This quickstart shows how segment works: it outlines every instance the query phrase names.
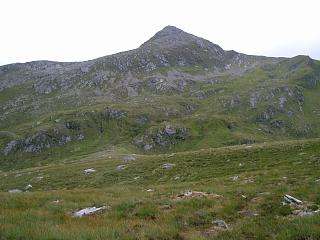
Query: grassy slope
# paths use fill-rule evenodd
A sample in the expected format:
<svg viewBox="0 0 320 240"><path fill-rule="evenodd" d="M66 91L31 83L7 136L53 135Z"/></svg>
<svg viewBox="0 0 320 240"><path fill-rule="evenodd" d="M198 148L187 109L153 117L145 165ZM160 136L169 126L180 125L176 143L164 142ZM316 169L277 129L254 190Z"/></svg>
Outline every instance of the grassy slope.
<svg viewBox="0 0 320 240"><path fill-rule="evenodd" d="M64 128L65 121L78 121L81 125L81 131L85 136L85 141L75 141L64 146L51 149L40 155L36 154L26 154L19 152L6 157L0 155L0 164L4 167L28 167L58 161L62 158L75 157L79 158L84 154L109 149L114 146L127 152L142 153L141 149L135 147L133 143L136 135L145 133L149 128L157 128L171 123L189 128L191 137L185 141L165 149L157 148L152 153L170 152L236 145L247 139L252 139L258 142L287 140L298 138L319 137L320 127L318 119L317 104L319 97L319 88L303 90L305 101L302 111L298 109L297 103L290 99L285 107L286 111L291 111L294 115L290 118L286 112L275 114L274 119L284 121L288 126L283 129L274 128L267 124L260 124L256 122L256 117L265 111L269 106L276 105L282 93L274 95L272 89L285 86L292 88L297 87L287 79L279 77L270 78L267 71L256 69L239 78L225 78L222 83L210 84L204 84L193 87L202 91L216 92L204 99L199 99L190 96L189 92L179 95L155 95L145 92L141 96L112 102L92 103L74 108L73 105L77 103L73 98L65 99L68 104L61 104L65 100L60 100L54 105L55 100L40 97L39 101L42 105L39 110L32 111L27 115L19 113L9 115L6 120L1 122L0 129L19 137L29 136L37 132L56 128L68 135L76 134ZM93 111L97 113L103 112L106 107L128 111L128 117L120 122L114 121L104 122L105 131L102 135L98 130L99 126L95 119ZM250 94L258 91L260 95L269 97L269 100L262 99L254 109L249 106L249 100ZM135 119L142 115L148 117L148 124L139 127ZM0 141L2 147L13 138L1 134ZM228 123L236 123L236 128L228 130ZM303 130L310 126L311 131L306 133ZM237 98L241 99L239 103L231 103ZM190 113L187 109L188 105L192 108ZM54 121L60 119L59 124Z"/></svg>
<svg viewBox="0 0 320 240"><path fill-rule="evenodd" d="M138 155L137 160L127 163L124 170L116 170L116 166L123 164L122 155L117 152L107 151L93 154L76 161L69 161L64 164L53 164L16 171L12 170L1 173L0 189L4 191L13 188L21 188L30 183L34 186L33 191L19 194L1 193L0 214L0 239L211 239L204 233L213 228L211 222L216 219L224 219L232 229L228 232L217 232L216 239L320 239L319 216L289 219L290 209L281 204L283 195L287 193L309 202L320 204L319 192L320 162L320 141L317 139L305 141L277 142L270 144L258 144L251 147L238 146L160 155ZM69 217L72 211L94 205L107 205L111 208L101 215L76 219ZM222 198L212 199L208 198L175 200L177 193L190 189L196 191L206 191L222 195ZM244 210L256 212L260 215L256 217L244 217L238 212ZM80 171L90 167L97 169L96 173L86 176ZM167 162L177 164L171 171L162 169L162 164ZM62 200L58 205L51 202L57 199ZM146 192L150 187L155 192ZM233 180L233 176L239 176L238 180ZM261 195L263 191L271 194ZM43 175L43 180L37 179Z"/></svg>
<svg viewBox="0 0 320 240"><path fill-rule="evenodd" d="M136 97L112 101L90 95L92 90L78 96L61 95L56 91L48 95L36 95L31 98L38 104L31 104L26 100L16 102L16 107L10 107L0 113L20 108L25 110L7 114L0 124L0 146L4 145L11 140L56 128L74 137L83 132L86 139L58 147L53 147L41 154L18 153L5 157L0 154L0 240L6 239L204 239L208 229L212 229L211 220L224 219L231 227L231 232L217 232L217 239L320 239L319 216L289 219L290 209L281 205L283 194L289 193L303 200L319 204L320 153L320 140L288 141L297 138L319 137L319 85L311 86L320 70L320 62L312 69L303 63L306 57L298 57L268 69L258 68L241 77L223 77L215 84L197 84L190 89L211 93L203 99L194 98L188 91L181 94L153 94L147 91ZM162 127L168 124L189 127L191 136L188 140L164 149L158 148L146 154L132 144L134 137L150 129ZM272 120L283 120L287 125L284 129L274 128L268 123L257 123L256 117L271 106L277 106L280 96L286 93L273 90L281 87L298 88L304 93L304 107L300 110L295 98L289 99L284 111L275 113ZM197 199L176 201L173 196L188 189L222 194L223 199ZM70 218L70 212L93 205L107 205L112 207L102 215L80 219ZM100 120L96 115L104 111L106 107L128 111L127 118L120 120L109 120L102 123L105 132L99 134ZM12 88L0 95L0 103L6 103L15 97L28 96L32 85ZM137 160L127 164L124 170L119 171L115 168L123 163L122 156L131 153L137 153ZM34 187L32 192L17 194L6 193L9 189L22 188L30 183ZM264 97L254 109L249 106L250 93L258 93ZM259 143L250 148L243 146L225 147L238 144L245 139L253 139ZM81 127L80 131L67 130L64 123L68 121L77 121ZM243 217L240 213L243 209L260 213L257 217ZM139 126L135 120L142 115L148 118L147 125ZM163 170L161 165L168 162L177 164L172 170ZM81 170L93 167L98 171L91 175L84 175ZM183 69L195 74L201 74L203 69ZM51 202L58 199L63 201L58 205ZM236 123L233 129L228 128L229 123ZM301 62L302 68L291 68ZM292 111L293 117L288 116L287 111ZM236 181L231 180L235 176L240 176ZM263 192L271 192L267 195L259 195ZM146 192L150 187L155 192ZM310 132L303 132L310 127Z"/></svg>

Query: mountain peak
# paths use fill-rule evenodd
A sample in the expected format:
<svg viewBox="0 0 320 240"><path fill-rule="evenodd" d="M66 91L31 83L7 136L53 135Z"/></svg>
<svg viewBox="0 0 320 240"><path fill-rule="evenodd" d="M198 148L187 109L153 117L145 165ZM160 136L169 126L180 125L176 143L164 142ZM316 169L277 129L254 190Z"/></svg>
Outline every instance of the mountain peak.
<svg viewBox="0 0 320 240"><path fill-rule="evenodd" d="M155 34L155 36L160 37L173 35L185 33L184 31L174 26L169 25L165 27L161 30Z"/></svg>
<svg viewBox="0 0 320 240"><path fill-rule="evenodd" d="M177 27L168 25L158 32L150 39L141 46L148 46L148 45L153 47L157 46L164 47L177 47L183 45L185 45L200 38L197 37L191 34L185 32Z"/></svg>
<svg viewBox="0 0 320 240"><path fill-rule="evenodd" d="M161 50L167 50L171 51L175 49L180 49L179 52L180 56L183 53L189 56L188 59L192 54L201 55L205 55L210 58L214 58L219 59L223 58L225 53L223 49L219 46L209 41L186 32L174 26L168 25L158 32L151 38L148 41L141 45L142 49L150 51ZM194 55L192 59L196 58Z"/></svg>

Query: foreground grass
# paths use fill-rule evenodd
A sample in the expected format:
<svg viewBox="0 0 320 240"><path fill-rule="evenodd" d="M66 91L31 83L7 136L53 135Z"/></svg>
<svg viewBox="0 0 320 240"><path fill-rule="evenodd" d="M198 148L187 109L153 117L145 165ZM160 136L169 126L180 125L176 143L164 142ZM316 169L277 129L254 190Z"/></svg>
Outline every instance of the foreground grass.
<svg viewBox="0 0 320 240"><path fill-rule="evenodd" d="M307 202L313 203L313 209L320 205L320 161L320 140L313 140L246 146L242 146L154 156L137 156L137 160L124 163L121 155L98 159L85 158L79 161L14 171L1 172L0 192L0 239L211 239L320 239L320 214L309 217L291 217L292 209L282 205L283 195L287 193ZM84 217L80 219L72 218L72 212L85 207L108 205L107 210L102 214ZM219 194L221 198L208 198L176 199L179 193L187 190L202 191ZM212 220L223 219L230 227L230 231L223 231L213 228ZM32 192L27 192L15 194L4 192L13 188L21 188L30 183L34 186ZM90 167L96 168L97 172L89 175L83 175L82 170ZM162 169L164 163L177 164L171 169ZM120 163L127 166L122 170L115 170ZM150 188L153 192L146 192Z"/></svg>

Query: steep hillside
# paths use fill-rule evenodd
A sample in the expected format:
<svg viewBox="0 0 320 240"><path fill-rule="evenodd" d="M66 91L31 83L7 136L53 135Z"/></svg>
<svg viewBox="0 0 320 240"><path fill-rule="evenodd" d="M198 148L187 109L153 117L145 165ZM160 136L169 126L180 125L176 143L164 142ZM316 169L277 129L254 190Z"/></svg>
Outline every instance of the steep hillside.
<svg viewBox="0 0 320 240"><path fill-rule="evenodd" d="M43 61L8 65L0 67L0 165L6 168L42 164L66 158L79 156L97 151L115 149L120 152L145 154L171 152L280 140L318 137L320 132L320 110L318 105L319 99L320 63L306 56L299 56L292 58L271 58L259 56L251 56L231 51L226 51L217 45L187 33L169 25L156 34L149 40L136 49L84 62L64 63Z"/></svg>

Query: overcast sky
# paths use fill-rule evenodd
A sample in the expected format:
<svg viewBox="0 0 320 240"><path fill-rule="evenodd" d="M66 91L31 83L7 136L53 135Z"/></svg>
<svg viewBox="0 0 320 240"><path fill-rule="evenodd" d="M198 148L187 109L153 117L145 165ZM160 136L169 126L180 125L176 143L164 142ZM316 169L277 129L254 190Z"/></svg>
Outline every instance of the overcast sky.
<svg viewBox="0 0 320 240"><path fill-rule="evenodd" d="M173 25L195 35L205 38L227 50L233 49L240 52L249 54L273 56L294 56L300 54L309 55L314 58L320 59L320 32L319 28L320 0L193 0L163 0L159 1L143 0L0 0L0 65L16 62L23 62L37 60L76 61L88 60L106 55L136 48L151 37L158 31L167 25Z"/></svg>

